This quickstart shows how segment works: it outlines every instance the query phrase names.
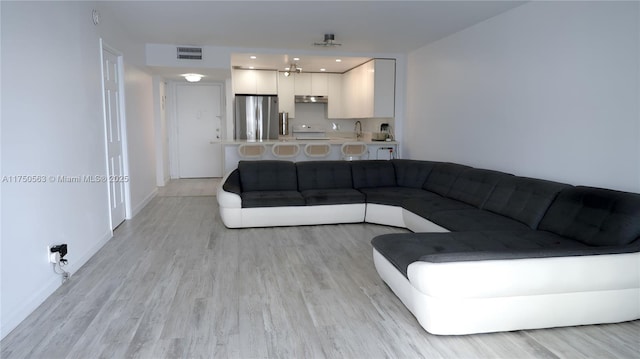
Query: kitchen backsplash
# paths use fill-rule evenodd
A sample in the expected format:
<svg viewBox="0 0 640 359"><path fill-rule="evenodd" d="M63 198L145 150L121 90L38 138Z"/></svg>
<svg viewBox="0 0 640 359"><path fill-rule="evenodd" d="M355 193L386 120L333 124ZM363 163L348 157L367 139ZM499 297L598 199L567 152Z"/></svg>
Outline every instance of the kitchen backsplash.
<svg viewBox="0 0 640 359"><path fill-rule="evenodd" d="M315 103L296 103L295 113L296 117L290 119L290 132L293 126L307 125L315 128L324 130L328 136L335 137L343 137L348 138L353 136L355 127L356 119L327 119L327 105ZM391 123L391 119L383 119L374 118L370 119L360 119L363 132L380 132L380 123Z"/></svg>

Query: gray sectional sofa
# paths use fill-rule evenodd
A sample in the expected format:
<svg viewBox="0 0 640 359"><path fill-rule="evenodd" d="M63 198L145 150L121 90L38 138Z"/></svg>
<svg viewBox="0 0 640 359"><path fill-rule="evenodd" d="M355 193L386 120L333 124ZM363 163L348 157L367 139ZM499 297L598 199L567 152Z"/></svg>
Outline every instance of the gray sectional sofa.
<svg viewBox="0 0 640 359"><path fill-rule="evenodd" d="M565 184L450 163L409 160L385 161L320 161L316 162L244 161L223 179L218 191L218 199L222 221L230 228L291 225L367 222L408 228L414 232L383 235L372 239L374 264L380 276L428 332L435 334L464 334L626 321L640 319L640 194Z"/></svg>

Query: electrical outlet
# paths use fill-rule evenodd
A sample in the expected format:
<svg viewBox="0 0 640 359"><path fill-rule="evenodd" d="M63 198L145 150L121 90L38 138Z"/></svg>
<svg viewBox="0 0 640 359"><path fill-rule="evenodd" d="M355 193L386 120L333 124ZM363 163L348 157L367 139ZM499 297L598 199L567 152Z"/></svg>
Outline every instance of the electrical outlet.
<svg viewBox="0 0 640 359"><path fill-rule="evenodd" d="M52 246L47 246L47 257L49 262L54 264L59 262L59 253L57 252L52 252L51 249Z"/></svg>
<svg viewBox="0 0 640 359"><path fill-rule="evenodd" d="M64 257L67 253L67 245L65 244L61 244L63 245L59 245L47 246L48 258L50 263L59 263Z"/></svg>
<svg viewBox="0 0 640 359"><path fill-rule="evenodd" d="M57 252L53 253L50 253L49 259L50 263L54 263L54 264L59 262L60 260L60 254Z"/></svg>

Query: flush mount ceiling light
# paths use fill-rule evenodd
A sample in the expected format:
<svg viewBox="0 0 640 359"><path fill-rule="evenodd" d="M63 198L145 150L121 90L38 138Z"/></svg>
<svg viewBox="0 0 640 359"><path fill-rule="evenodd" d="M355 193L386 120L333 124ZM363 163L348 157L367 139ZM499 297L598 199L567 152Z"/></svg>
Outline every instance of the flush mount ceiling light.
<svg viewBox="0 0 640 359"><path fill-rule="evenodd" d="M186 81L191 82L199 82L204 76L204 75L192 73L190 73L186 74L180 75L184 77Z"/></svg>
<svg viewBox="0 0 640 359"><path fill-rule="evenodd" d="M298 67L299 66L295 63L293 63L287 68L285 69L288 70L284 72L284 75L287 77L291 75L293 73L300 73L302 72L302 68Z"/></svg>
<svg viewBox="0 0 640 359"><path fill-rule="evenodd" d="M322 42L315 42L314 45L315 46L330 47L341 46L342 44L334 42L335 40L335 35L333 34L324 34L324 41Z"/></svg>

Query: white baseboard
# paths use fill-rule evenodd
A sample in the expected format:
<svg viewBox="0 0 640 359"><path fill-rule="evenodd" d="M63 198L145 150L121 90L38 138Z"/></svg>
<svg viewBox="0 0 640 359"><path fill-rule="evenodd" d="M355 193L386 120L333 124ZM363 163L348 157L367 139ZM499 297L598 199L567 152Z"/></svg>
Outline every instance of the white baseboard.
<svg viewBox="0 0 640 359"><path fill-rule="evenodd" d="M126 219L131 219L137 215L157 194L158 190L156 186L142 201L133 207L131 215Z"/></svg>
<svg viewBox="0 0 640 359"><path fill-rule="evenodd" d="M59 276L52 276L51 279L44 283L41 289L26 299L20 307L13 311L7 316L2 318L2 325L0 328L0 340L13 330L32 313L50 296L61 286L61 280ZM102 238L85 253L77 259L70 261L69 266L64 268L72 275L103 247L112 237L112 231L110 230L102 236Z"/></svg>

